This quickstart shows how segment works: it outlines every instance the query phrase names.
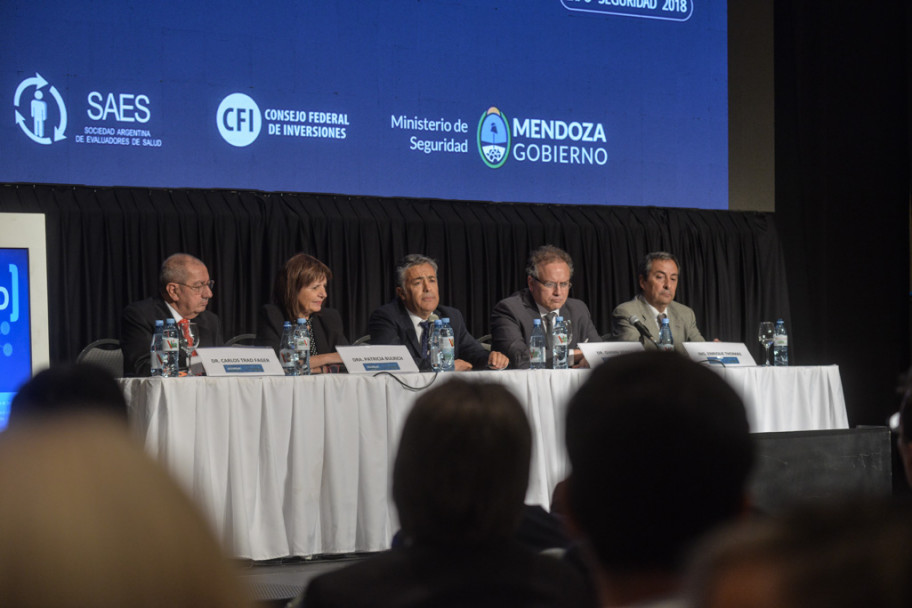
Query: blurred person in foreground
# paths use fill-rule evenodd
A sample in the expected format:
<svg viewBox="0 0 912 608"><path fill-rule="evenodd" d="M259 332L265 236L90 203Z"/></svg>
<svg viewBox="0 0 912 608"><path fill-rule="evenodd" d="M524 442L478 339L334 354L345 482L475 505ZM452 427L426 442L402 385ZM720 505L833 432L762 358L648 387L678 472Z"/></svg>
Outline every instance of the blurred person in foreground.
<svg viewBox="0 0 912 608"><path fill-rule="evenodd" d="M278 353L281 347L280 343L284 322L289 321L294 325L299 318L304 318L312 337L311 343L310 364L312 373L322 373L325 366L338 366L343 364L335 346L350 344L343 332L341 316L336 310L323 306L328 295L327 284L332 277L332 271L322 262L309 254L299 253L287 260L274 282L273 303L264 305L259 312L255 344L263 346L270 346Z"/></svg>
<svg viewBox="0 0 912 608"><path fill-rule="evenodd" d="M745 408L736 392L714 372L688 360L655 351L614 357L597 367L569 403L566 421L566 444L572 471L565 484L567 517L571 525L585 540L602 606L678 607L686 605L682 596L683 563L693 544L717 526L737 518L747 512L746 483L754 458Z"/></svg>
<svg viewBox="0 0 912 608"><path fill-rule="evenodd" d="M420 395L406 419L394 465L392 490L402 529L403 545L354 565L315 578L306 589L302 604L308 608L328 606L363 607L544 607L549 606L584 607L590 605L582 576L558 559L526 550L513 538L523 510L529 472L532 439L529 422L515 397L503 385L453 379Z"/></svg>
<svg viewBox="0 0 912 608"><path fill-rule="evenodd" d="M907 485L912 488L912 368L903 377L899 389L902 397L899 409L890 419L889 424L896 437L896 445L904 473Z"/></svg>
<svg viewBox="0 0 912 608"><path fill-rule="evenodd" d="M689 583L694 608L803 608L812 607L841 608L907 608L912 605L912 511L908 502L853 498L834 503L801 505L777 517L742 522L724 529L712 536L696 553Z"/></svg>
<svg viewBox="0 0 912 608"><path fill-rule="evenodd" d="M41 371L21 386L11 403L9 417L10 428L31 422L39 422L68 414L94 412L107 415L125 425L128 417L127 403L119 386L110 373L100 367L91 364L78 363L60 365Z"/></svg>
<svg viewBox="0 0 912 608"><path fill-rule="evenodd" d="M97 608L146 607L150 608L249 607L248 595L202 517L168 474L148 457L119 421L97 412L73 413L12 426L0 436L0 593L0 604L22 608L60 606L90 606Z"/></svg>

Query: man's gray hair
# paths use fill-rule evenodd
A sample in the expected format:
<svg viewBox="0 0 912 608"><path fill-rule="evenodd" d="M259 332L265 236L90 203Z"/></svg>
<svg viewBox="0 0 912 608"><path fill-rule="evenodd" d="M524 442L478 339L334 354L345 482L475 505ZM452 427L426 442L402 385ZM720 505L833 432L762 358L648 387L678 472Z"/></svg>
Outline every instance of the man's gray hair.
<svg viewBox="0 0 912 608"><path fill-rule="evenodd" d="M538 272L539 266L558 261L564 261L569 267L570 275L572 278L574 269L571 256L563 250L553 245L547 244L532 250L529 257L526 269L526 274L536 279L539 279Z"/></svg>
<svg viewBox="0 0 912 608"><path fill-rule="evenodd" d="M396 287L405 287L405 274L409 268L420 265L427 264L431 266L436 274L438 270L438 263L433 259L424 255L418 254L408 254L399 260L396 267Z"/></svg>
<svg viewBox="0 0 912 608"><path fill-rule="evenodd" d="M676 256L668 252L662 251L657 251L646 254L638 267L638 277L648 278L653 262L657 260L674 262L680 274L681 266Z"/></svg>
<svg viewBox="0 0 912 608"><path fill-rule="evenodd" d="M184 253L174 253L163 261L160 271L159 280L161 293L164 294L166 287L169 283L185 283L187 279L187 266L194 264L206 265L203 262L194 256Z"/></svg>

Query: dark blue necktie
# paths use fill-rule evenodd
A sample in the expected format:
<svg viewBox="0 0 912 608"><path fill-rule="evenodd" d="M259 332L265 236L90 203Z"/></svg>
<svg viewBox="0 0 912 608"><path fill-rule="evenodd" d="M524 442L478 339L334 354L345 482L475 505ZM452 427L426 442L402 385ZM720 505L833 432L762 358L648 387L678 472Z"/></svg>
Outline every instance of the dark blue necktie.
<svg viewBox="0 0 912 608"><path fill-rule="evenodd" d="M423 359L427 359L429 355L429 331L430 321L426 320L424 321L420 321L419 324L421 326L422 330L420 338L421 358Z"/></svg>

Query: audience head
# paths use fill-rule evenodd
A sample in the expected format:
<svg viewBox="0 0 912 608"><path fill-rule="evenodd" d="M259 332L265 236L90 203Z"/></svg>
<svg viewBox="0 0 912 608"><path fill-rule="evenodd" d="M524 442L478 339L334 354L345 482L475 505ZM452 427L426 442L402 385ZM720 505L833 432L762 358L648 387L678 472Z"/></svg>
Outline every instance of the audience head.
<svg viewBox="0 0 912 608"><path fill-rule="evenodd" d="M521 517L528 481L531 452L531 430L524 411L515 397L500 384L453 379L428 391L418 398L407 418L402 433L393 471L393 494L404 536L408 542L454 546L474 546L508 538L514 533Z"/></svg>
<svg viewBox="0 0 912 608"><path fill-rule="evenodd" d="M78 363L56 366L38 373L21 387L11 403L9 417L10 427L30 422L39 422L66 414L87 413L102 413L116 419L125 424L127 420L127 405L121 389L109 372L95 365Z"/></svg>
<svg viewBox="0 0 912 608"><path fill-rule="evenodd" d="M687 359L656 351L614 357L597 367L569 403L566 422L566 441L572 471L566 486L570 518L588 540L603 570L619 574L643 572L677 573L691 544L717 525L736 517L745 510L745 486L752 463L752 446L745 409L736 392L714 372Z"/></svg>
<svg viewBox="0 0 912 608"><path fill-rule="evenodd" d="M722 530L697 551L689 584L695 608L805 608L811 606L825 606L829 608L904 608L912 605L912 514L907 503L848 500L837 504L804 505L777 517L744 522Z"/></svg>
<svg viewBox="0 0 912 608"><path fill-rule="evenodd" d="M638 269L638 282L642 293L647 302L661 312L665 309L674 298L679 277L680 267L678 260L673 254L661 251L647 254L643 259Z"/></svg>
<svg viewBox="0 0 912 608"><path fill-rule="evenodd" d="M70 606L92 606L97 608L150 607L248 606L247 595L201 516L164 470L145 454L142 447L117 423L102 415L60 417L42 424L26 425L0 433L0 594L4 605L23 607Z"/></svg>
<svg viewBox="0 0 912 608"><path fill-rule="evenodd" d="M309 318L311 314L318 313L322 310L323 301L327 298L327 283L333 277L330 269L322 262L316 258L307 254L299 253L287 260L282 269L276 278L274 289L274 302L282 308L286 319Z"/></svg>
<svg viewBox="0 0 912 608"><path fill-rule="evenodd" d="M193 319L205 310L213 295L214 281L211 281L207 267L202 261L186 253L176 253L167 258L162 264L159 280L162 297L184 318Z"/></svg>
<svg viewBox="0 0 912 608"><path fill-rule="evenodd" d="M896 440L899 453L904 469L905 475L908 485L912 487L912 369L909 370L900 389L902 393L902 398L899 411L895 416L896 425L891 424L896 432Z"/></svg>
<svg viewBox="0 0 912 608"><path fill-rule="evenodd" d="M526 269L527 279L527 284L536 303L548 310L557 310L561 308L568 298L573 272L573 262L568 253L553 245L544 245L533 250L530 254Z"/></svg>
<svg viewBox="0 0 912 608"><path fill-rule="evenodd" d="M439 293L437 279L437 273L438 265L432 258L418 254L408 254L399 261L396 268L397 285L396 290L397 295L409 311L423 319L427 319L437 308L439 304Z"/></svg>

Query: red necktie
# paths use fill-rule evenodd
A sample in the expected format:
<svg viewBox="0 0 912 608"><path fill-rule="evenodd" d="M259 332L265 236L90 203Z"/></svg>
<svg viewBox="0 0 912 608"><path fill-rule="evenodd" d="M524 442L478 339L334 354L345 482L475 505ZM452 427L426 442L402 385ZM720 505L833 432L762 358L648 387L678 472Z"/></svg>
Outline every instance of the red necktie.
<svg viewBox="0 0 912 608"><path fill-rule="evenodd" d="M180 328L181 332L186 344L191 348L195 346L189 330L189 321L186 319L182 319L177 323Z"/></svg>

